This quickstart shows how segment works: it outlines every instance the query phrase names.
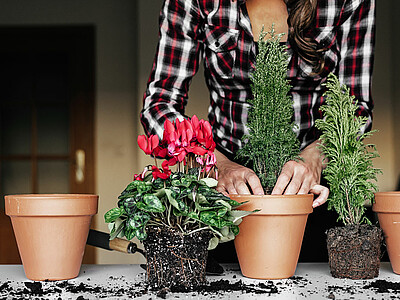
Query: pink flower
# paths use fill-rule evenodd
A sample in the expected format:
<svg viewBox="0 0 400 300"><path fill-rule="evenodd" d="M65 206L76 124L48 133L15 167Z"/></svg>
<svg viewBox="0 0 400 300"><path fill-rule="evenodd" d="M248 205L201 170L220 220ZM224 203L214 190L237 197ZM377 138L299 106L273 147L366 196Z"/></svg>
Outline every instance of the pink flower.
<svg viewBox="0 0 400 300"><path fill-rule="evenodd" d="M196 156L196 160L200 165L204 165L204 162L202 157L201 156L198 156L197 158Z"/></svg>
<svg viewBox="0 0 400 300"><path fill-rule="evenodd" d="M209 150L206 160L206 172L208 172L215 166L216 162L216 158L214 153L210 151Z"/></svg>

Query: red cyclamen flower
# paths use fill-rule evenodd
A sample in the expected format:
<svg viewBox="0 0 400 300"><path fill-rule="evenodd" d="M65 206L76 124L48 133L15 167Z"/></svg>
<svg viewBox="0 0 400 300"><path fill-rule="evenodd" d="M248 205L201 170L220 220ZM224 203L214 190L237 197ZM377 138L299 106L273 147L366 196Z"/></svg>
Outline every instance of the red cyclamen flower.
<svg viewBox="0 0 400 300"><path fill-rule="evenodd" d="M145 135L139 135L137 141L139 146L147 155L151 155L156 148L159 144L159 140L157 135L152 135L149 137L148 137Z"/></svg>

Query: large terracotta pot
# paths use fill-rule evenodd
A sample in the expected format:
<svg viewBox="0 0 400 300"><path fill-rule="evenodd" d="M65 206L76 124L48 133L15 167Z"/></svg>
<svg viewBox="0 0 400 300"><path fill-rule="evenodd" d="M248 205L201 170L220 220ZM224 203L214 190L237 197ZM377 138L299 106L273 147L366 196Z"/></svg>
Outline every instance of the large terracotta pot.
<svg viewBox="0 0 400 300"><path fill-rule="evenodd" d="M260 209L260 211L245 217L239 226L240 230L238 235L235 239L235 245L242 274L247 277L259 279L277 279L288 278L294 275L298 260L308 214L312 212L313 195L266 195L262 196L254 195L230 195L231 199L240 202L249 201L240 207L241 210L251 211L256 209Z"/></svg>
<svg viewBox="0 0 400 300"><path fill-rule="evenodd" d="M64 280L78 277L92 216L97 213L98 195L74 194L55 194L51 195L37 194L30 195L13 195L5 196L5 213L10 216L19 251L27 278L33 280Z"/></svg>
<svg viewBox="0 0 400 300"><path fill-rule="evenodd" d="M394 273L400 274L400 192L380 192L375 194L375 202L373 205L373 210L377 213L379 221L380 226L384 233L386 244L387 249L389 257Z"/></svg>

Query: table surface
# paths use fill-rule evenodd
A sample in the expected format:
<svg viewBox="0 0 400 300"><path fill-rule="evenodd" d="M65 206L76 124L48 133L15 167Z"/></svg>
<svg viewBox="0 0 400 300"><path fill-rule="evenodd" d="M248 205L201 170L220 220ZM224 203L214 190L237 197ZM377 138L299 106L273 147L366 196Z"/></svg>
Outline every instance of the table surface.
<svg viewBox="0 0 400 300"><path fill-rule="evenodd" d="M168 299L266 299L322 299L400 299L400 275L393 273L389 263L382 263L379 277L371 280L361 280L339 279L333 278L330 274L328 265L324 263L299 263L294 277L281 280L258 280L246 278L241 275L238 265L225 265L225 274L221 276L207 276L208 283L212 286L222 280L228 280L233 288L229 290L218 290L211 292L168 293L163 295L158 295L152 291L147 291L145 283L145 272L139 265L82 265L79 277L67 281L45 282L34 282L26 279L22 265L0 265L0 299L103 299L162 299L160 297Z"/></svg>

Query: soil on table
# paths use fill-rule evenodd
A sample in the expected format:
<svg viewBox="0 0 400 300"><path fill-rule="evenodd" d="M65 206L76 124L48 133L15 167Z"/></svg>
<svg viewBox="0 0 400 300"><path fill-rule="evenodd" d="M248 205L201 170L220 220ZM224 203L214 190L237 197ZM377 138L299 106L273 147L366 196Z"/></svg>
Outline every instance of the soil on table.
<svg viewBox="0 0 400 300"><path fill-rule="evenodd" d="M327 243L330 269L333 277L341 278L360 279L370 279L378 276L379 272L381 253L381 247L383 239L383 233L381 229L372 225L362 224L364 225L350 225L343 227L335 227L327 231Z"/></svg>
<svg viewBox="0 0 400 300"><path fill-rule="evenodd" d="M179 231L168 228L148 227L146 240L143 243L146 251L147 267L147 280L151 288L156 289L180 287L184 289L192 289L205 283L206 281L206 274L207 250L211 234L206 231L199 231L189 235L184 235Z"/></svg>

